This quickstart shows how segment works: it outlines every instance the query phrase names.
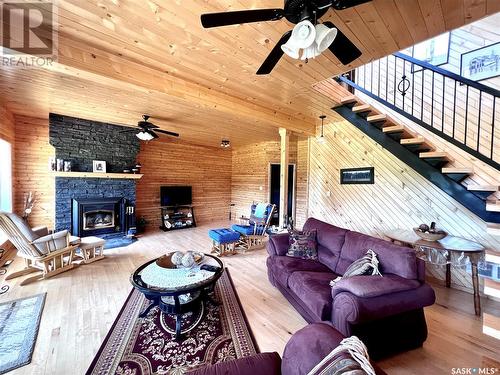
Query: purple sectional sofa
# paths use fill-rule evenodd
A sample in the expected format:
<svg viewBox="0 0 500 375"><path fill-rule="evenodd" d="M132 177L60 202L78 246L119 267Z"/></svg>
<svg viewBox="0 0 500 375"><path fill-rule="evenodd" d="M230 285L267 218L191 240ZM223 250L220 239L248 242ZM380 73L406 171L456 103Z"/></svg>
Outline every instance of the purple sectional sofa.
<svg viewBox="0 0 500 375"><path fill-rule="evenodd" d="M339 345L344 336L332 327L323 323L317 323L308 325L295 333L288 342L285 348L282 360L277 352L271 353L262 353L201 368L187 373L191 375L306 375L311 370L328 354ZM377 375L386 375L385 372L372 363Z"/></svg>
<svg viewBox="0 0 500 375"><path fill-rule="evenodd" d="M372 358L380 358L398 352L415 348L421 346L427 337L427 328L423 308L433 304L435 300L434 290L425 282L425 263L416 257L413 249L396 245L384 240L334 226L310 217L305 224L303 230L317 230L318 260L308 260L286 256L288 245L288 234L272 235L267 245L268 256L267 263L269 280L290 302L308 322L328 322L345 336L357 335L366 345ZM329 286L330 281L343 274L351 263L365 254L368 249L372 249L377 255L380 263L379 268L383 276L356 276L340 280L334 287Z"/></svg>

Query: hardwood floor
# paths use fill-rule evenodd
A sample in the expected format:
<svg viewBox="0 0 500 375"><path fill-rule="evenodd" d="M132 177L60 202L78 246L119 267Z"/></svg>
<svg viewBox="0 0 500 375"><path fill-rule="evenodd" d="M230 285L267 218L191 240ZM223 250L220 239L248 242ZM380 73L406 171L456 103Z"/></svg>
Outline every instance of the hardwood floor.
<svg viewBox="0 0 500 375"><path fill-rule="evenodd" d="M45 292L47 295L36 346L31 364L11 372L12 375L25 374L84 374L124 302L131 288L128 278L131 272L141 264L170 250L184 249L209 251L210 243L207 234L208 228L227 226L228 222L208 224L197 228L166 233L156 232L147 233L137 242L127 247L105 251L106 259L83 266L50 279L21 287L22 278L10 281L10 290L0 297L0 302ZM435 286L438 299L435 305L426 309L429 337L423 347L382 361L379 365L390 374L451 374L454 367L500 367L500 341L482 334L482 321L473 314L472 297L466 293ZM264 249L223 258L232 278L261 351L276 351L281 354L286 343L294 332L307 324L302 318L278 291L267 280L265 261L268 253ZM23 267L19 258L9 268L9 274Z"/></svg>

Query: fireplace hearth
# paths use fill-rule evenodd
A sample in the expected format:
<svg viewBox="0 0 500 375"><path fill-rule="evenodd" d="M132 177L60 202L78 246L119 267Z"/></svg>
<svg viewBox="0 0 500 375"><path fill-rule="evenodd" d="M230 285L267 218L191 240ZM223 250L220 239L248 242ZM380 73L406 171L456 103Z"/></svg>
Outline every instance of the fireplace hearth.
<svg viewBox="0 0 500 375"><path fill-rule="evenodd" d="M106 237L106 235L113 235L118 234L129 235L135 231L135 206L123 197L113 197L111 198L90 198L80 199L76 198L72 200L72 233L77 236L81 237L88 236L95 236Z"/></svg>

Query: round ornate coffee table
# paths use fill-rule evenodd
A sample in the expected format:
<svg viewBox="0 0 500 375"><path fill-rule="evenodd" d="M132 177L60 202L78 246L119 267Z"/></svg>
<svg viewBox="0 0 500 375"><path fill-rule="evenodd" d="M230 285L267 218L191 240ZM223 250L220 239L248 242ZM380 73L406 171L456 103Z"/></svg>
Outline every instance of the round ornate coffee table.
<svg viewBox="0 0 500 375"><path fill-rule="evenodd" d="M138 290L144 294L151 303L139 317L145 317L153 307L158 306L163 313L175 315L176 325L176 340L180 339L181 335L182 315L191 311L198 307L203 306L204 300L209 299L212 303L217 303L211 296L213 292L215 284L222 274L224 267L221 260L211 255L205 254L200 263L190 268L164 268L159 266L156 262L158 258L147 262L136 269L130 278L132 285ZM216 270L211 271L200 268L205 265L216 267Z"/></svg>

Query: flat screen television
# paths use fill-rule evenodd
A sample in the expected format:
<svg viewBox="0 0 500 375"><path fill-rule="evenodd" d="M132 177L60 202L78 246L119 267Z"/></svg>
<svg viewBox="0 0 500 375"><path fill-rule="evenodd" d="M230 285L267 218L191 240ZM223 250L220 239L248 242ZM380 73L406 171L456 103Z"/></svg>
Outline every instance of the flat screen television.
<svg viewBox="0 0 500 375"><path fill-rule="evenodd" d="M188 205L192 204L192 186L161 186L160 191L160 198L161 206L169 206Z"/></svg>

